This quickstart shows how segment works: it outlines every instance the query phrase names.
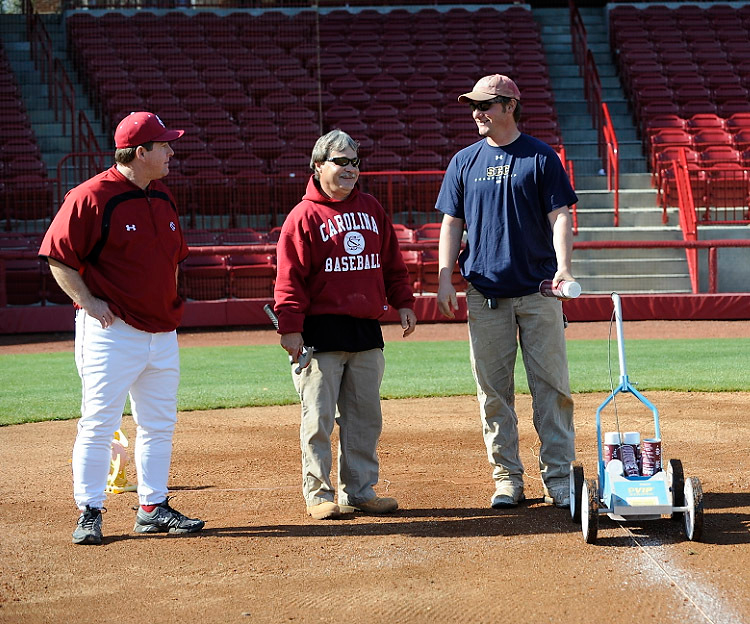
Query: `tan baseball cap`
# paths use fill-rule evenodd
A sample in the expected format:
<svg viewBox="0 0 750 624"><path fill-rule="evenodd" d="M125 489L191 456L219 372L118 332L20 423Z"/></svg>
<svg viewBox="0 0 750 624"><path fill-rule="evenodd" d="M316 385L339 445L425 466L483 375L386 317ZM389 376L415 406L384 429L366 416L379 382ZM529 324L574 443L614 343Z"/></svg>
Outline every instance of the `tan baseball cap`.
<svg viewBox="0 0 750 624"><path fill-rule="evenodd" d="M505 75L495 74L481 78L475 85L472 91L461 95L457 98L459 102L475 101L483 101L490 100L496 97L502 96L521 100L520 90L514 81Z"/></svg>

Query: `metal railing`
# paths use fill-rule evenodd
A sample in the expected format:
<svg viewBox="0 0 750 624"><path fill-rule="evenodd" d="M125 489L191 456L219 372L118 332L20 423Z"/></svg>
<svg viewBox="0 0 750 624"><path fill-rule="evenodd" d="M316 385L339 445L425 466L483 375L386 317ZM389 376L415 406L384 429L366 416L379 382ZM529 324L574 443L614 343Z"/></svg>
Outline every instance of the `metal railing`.
<svg viewBox="0 0 750 624"><path fill-rule="evenodd" d="M272 296L274 273L276 246L272 242L246 245L210 245L190 247L190 257L209 256L215 257L217 270L210 270L202 277L200 268L192 273L183 268L182 284L188 297L195 299L227 299L240 289L233 290L232 285L241 279L245 281L244 292L264 292L264 296ZM38 258L36 249L0 249L0 308L9 305L40 305L68 303L67 298L56 285L44 260ZM640 241L576 241L574 250L647 249L670 248L683 249L696 256L695 281L691 280L693 294L699 294L697 257L700 250L707 251L708 294L716 294L718 290L718 250L730 248L750 248L750 240L734 239L730 240ZM414 252L407 263L416 292L435 292L437 284L437 264L434 251L438 244L435 239L413 242L400 242L402 252ZM241 258L249 255L262 260L251 264ZM465 284L458 275L454 283L459 291ZM201 282L204 277L211 282L203 288ZM247 267L256 267L257 276Z"/></svg>
<svg viewBox="0 0 750 624"><path fill-rule="evenodd" d="M603 101L601 82L593 54L587 45L587 34L582 18L574 0L569 0L570 28L571 32L573 55L579 67L579 73L584 79L584 94L594 127L597 131L599 156L605 166L609 191L614 193L614 213L613 220L614 226L619 226L619 147L615 129L610 116L607 104Z"/></svg>

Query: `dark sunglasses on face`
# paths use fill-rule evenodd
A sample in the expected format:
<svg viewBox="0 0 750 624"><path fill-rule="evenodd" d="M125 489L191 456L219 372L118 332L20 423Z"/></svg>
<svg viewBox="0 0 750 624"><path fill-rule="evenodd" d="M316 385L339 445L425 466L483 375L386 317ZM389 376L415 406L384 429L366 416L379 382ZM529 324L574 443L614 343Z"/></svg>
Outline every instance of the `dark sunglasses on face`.
<svg viewBox="0 0 750 624"><path fill-rule="evenodd" d="M508 101L513 98L495 98L495 99L484 101L479 102L473 101L469 101L469 105L472 110L478 110L482 112L486 112L496 103L504 102Z"/></svg>
<svg viewBox="0 0 750 624"><path fill-rule="evenodd" d="M330 158L325 162L332 162L338 166L342 167L346 167L351 163L352 166L358 168L362 160L358 157L353 158L341 157L336 157L334 158Z"/></svg>

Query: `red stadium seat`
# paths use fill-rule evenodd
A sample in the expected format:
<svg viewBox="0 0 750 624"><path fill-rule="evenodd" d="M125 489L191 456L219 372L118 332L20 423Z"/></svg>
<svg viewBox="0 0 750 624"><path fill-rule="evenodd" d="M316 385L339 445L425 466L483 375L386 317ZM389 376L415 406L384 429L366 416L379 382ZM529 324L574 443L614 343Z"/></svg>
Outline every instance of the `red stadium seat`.
<svg viewBox="0 0 750 624"><path fill-rule="evenodd" d="M44 279L41 261L37 259L25 259L9 258L4 260L5 268L5 289L6 301L8 305L33 305L41 302L44 295Z"/></svg>
<svg viewBox="0 0 750 624"><path fill-rule="evenodd" d="M404 133L406 129L406 124L397 117L379 118L368 123L369 130L369 134L375 141L386 134L395 133Z"/></svg>
<svg viewBox="0 0 750 624"><path fill-rule="evenodd" d="M398 223L394 223L393 226L397 236L399 242L414 242L417 240L415 230L403 224Z"/></svg>
<svg viewBox="0 0 750 624"><path fill-rule="evenodd" d="M408 122L406 133L413 139L414 139L427 134L443 135L444 129L444 124L437 119L429 116L424 117L420 116Z"/></svg>
<svg viewBox="0 0 750 624"><path fill-rule="evenodd" d="M705 167L710 167L718 164L739 163L741 159L740 153L730 145L712 145L699 152L698 158L698 162Z"/></svg>
<svg viewBox="0 0 750 624"><path fill-rule="evenodd" d="M720 165L706 171L706 208L727 208L740 207L742 212L734 218L742 218L742 213L747 211L750 187L748 180L748 172L738 163Z"/></svg>
<svg viewBox="0 0 750 624"><path fill-rule="evenodd" d="M742 129L736 132L732 136L732 146L741 153L749 149L750 149L750 127L748 128Z"/></svg>
<svg viewBox="0 0 750 624"><path fill-rule="evenodd" d="M725 125L724 119L715 114L697 114L686 120L685 124L685 128L692 133L700 129L708 128L719 129L724 129Z"/></svg>
<svg viewBox="0 0 750 624"><path fill-rule="evenodd" d="M413 290L417 293L422 291L422 287L421 283L422 279L422 252L417 250L405 250L401 249L401 254L408 271Z"/></svg>
<svg viewBox="0 0 750 624"><path fill-rule="evenodd" d="M179 289L183 297L190 300L217 300L226 298L228 294L228 270L225 257L218 255L191 255L180 265L179 280Z"/></svg>
<svg viewBox="0 0 750 624"><path fill-rule="evenodd" d="M722 128L700 128L692 132L693 142L693 148L698 151L702 151L708 147L717 146L727 146L731 144L731 136L727 131Z"/></svg>
<svg viewBox="0 0 750 624"><path fill-rule="evenodd" d="M211 153L222 160L235 153L240 153L245 151L245 143L237 136L218 136L210 141L208 147Z"/></svg>
<svg viewBox="0 0 750 624"><path fill-rule="evenodd" d="M412 141L409 137L402 133L392 133L381 136L376 142L376 146L378 150L389 150L403 156L411 152L412 146Z"/></svg>
<svg viewBox="0 0 750 624"><path fill-rule="evenodd" d="M229 280L229 296L235 298L266 298L273 297L273 292L276 275L276 268L272 256L267 254L232 254L227 257L227 261Z"/></svg>
<svg viewBox="0 0 750 624"><path fill-rule="evenodd" d="M242 151L242 152L230 154L223 161L222 171L229 175L248 175L254 172L258 173L266 170L266 164L264 160L255 155Z"/></svg>

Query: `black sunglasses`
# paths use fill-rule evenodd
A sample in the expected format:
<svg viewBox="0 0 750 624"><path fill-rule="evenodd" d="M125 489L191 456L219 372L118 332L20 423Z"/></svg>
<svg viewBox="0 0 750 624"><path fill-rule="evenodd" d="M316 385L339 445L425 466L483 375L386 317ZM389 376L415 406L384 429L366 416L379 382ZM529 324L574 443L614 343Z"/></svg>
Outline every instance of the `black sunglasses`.
<svg viewBox="0 0 750 624"><path fill-rule="evenodd" d="M330 158L325 162L332 162L338 166L345 167L351 163L352 166L358 168L362 160L358 157L353 158L341 157L336 157L334 158Z"/></svg>
<svg viewBox="0 0 750 624"><path fill-rule="evenodd" d="M474 101L468 101L469 105L472 110L478 110L482 112L488 111L495 103L508 102L513 99L502 96L490 100L478 102Z"/></svg>

